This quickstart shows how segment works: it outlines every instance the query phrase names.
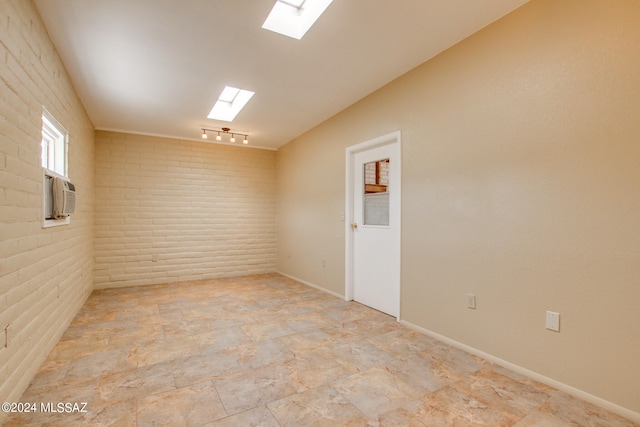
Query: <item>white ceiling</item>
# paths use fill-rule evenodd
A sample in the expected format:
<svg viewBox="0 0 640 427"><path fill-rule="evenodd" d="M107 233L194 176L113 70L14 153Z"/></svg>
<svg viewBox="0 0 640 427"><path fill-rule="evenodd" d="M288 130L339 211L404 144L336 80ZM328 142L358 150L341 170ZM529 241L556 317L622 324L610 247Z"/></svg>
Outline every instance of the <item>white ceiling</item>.
<svg viewBox="0 0 640 427"><path fill-rule="evenodd" d="M523 4L528 0L335 0L302 40L298 41L260 28L276 0L34 0L95 127L102 130L114 130L187 139L200 139L201 129L227 126L238 132L250 134L250 146L276 149L377 89ZM231 124L206 118L225 85L254 91L255 95Z"/></svg>

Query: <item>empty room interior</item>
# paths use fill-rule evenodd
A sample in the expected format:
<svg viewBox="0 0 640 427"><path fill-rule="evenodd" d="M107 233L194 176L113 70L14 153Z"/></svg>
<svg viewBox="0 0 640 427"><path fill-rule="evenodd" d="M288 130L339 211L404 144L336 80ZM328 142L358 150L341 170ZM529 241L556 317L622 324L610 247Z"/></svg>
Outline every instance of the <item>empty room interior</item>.
<svg viewBox="0 0 640 427"><path fill-rule="evenodd" d="M640 426L640 2L633 0L401 0L395 1L341 0L0 0L0 403L0 425L417 426Z"/></svg>

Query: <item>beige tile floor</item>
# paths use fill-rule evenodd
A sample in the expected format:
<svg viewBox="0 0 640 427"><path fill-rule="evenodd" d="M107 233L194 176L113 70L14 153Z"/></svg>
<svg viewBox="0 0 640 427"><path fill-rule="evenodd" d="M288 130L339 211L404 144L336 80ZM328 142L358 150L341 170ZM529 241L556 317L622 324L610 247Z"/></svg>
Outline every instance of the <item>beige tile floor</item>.
<svg viewBox="0 0 640 427"><path fill-rule="evenodd" d="M393 318L357 303L344 301L275 274L93 292L22 397L21 402L87 402L87 413L32 413L9 417L6 426L103 426L450 426L634 426L632 422L401 326Z"/></svg>

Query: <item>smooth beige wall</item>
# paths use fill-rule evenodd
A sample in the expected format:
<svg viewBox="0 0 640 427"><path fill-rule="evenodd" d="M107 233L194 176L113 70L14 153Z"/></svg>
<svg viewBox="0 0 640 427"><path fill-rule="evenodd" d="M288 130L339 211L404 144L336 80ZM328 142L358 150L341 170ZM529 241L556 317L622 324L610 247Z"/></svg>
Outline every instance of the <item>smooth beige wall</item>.
<svg viewBox="0 0 640 427"><path fill-rule="evenodd" d="M402 319L408 322L626 408L640 413L640 113L640 1L535 0L391 83L278 150L278 270L338 293L344 293L344 201L345 147L397 130L402 131ZM544 329L547 309L561 313L560 333ZM477 310L466 309L466 293L477 295Z"/></svg>
<svg viewBox="0 0 640 427"><path fill-rule="evenodd" d="M94 130L41 20L32 3L25 0L2 0L0 7L0 402L17 402L42 363L61 336L93 288L94 161ZM68 168L69 178L76 186L76 209L68 225L43 229L43 171L41 167L41 138L43 105L69 131ZM8 324L8 342L5 347L5 329Z"/></svg>
<svg viewBox="0 0 640 427"><path fill-rule="evenodd" d="M98 131L96 135L96 189L95 282L97 288L143 285L272 272L275 268L275 151L191 141Z"/></svg>

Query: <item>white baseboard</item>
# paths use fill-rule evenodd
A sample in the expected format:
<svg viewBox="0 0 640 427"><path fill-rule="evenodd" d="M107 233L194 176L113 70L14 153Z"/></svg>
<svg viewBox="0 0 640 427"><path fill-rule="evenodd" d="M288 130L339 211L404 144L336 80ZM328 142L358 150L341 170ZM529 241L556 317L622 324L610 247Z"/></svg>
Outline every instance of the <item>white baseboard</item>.
<svg viewBox="0 0 640 427"><path fill-rule="evenodd" d="M443 342L454 347L475 355L484 359L539 382L555 388L570 395L588 402L636 422L640 422L640 414L631 410L568 385L497 357L456 341L447 337L421 327L404 320L400 320L400 323L409 328Z"/></svg>
<svg viewBox="0 0 640 427"><path fill-rule="evenodd" d="M324 292L337 297L344 300L345 296L329 290L304 280L288 274L278 271L276 271L276 273L289 278L298 282L305 285Z"/></svg>
<svg viewBox="0 0 640 427"><path fill-rule="evenodd" d="M475 355L484 359L539 382L550 386L570 395L588 402L626 418L638 423L640 423L640 413L636 412L563 383L535 372L482 351L404 320L399 320L401 324L411 329L424 334L454 347ZM324 292L344 300L344 295L339 294L294 276L278 271L277 273L305 285Z"/></svg>

